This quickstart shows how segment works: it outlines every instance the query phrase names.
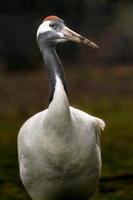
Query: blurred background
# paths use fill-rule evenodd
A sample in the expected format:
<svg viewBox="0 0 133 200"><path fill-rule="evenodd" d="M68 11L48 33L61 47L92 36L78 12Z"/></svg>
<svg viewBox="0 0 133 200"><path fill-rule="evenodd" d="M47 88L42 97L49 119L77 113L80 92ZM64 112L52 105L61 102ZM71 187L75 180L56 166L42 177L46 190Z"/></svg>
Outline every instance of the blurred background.
<svg viewBox="0 0 133 200"><path fill-rule="evenodd" d="M133 125L132 121L133 105L133 2L126 0L66 0L62 1L56 0L26 0L11 0L13 1L3 0L0 6L0 200L30 200L22 185L19 177L17 157L17 136L19 129L25 120L31 116L47 107L48 103L48 90L47 75L45 71L42 57L37 47L36 40L36 32L39 25L47 15L56 15L64 19L67 25L72 29L87 37L98 44L101 48L97 50L70 43L65 43L57 46L57 51L63 63L68 84L70 104L105 120L106 124L106 128L101 136L101 140L103 164L101 180L94 199L105 200L133 200Z"/></svg>

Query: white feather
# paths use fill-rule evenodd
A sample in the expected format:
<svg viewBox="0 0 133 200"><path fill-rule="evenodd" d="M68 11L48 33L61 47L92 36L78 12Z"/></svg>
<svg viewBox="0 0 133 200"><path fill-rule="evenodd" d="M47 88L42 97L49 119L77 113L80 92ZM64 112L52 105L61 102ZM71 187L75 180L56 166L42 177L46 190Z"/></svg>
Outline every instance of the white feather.
<svg viewBox="0 0 133 200"><path fill-rule="evenodd" d="M22 127L19 133L18 140L19 162L21 179L27 191L34 200L51 200L56 199L58 192L67 190L68 189L80 191L90 194L94 192L99 176L101 168L101 162L100 147L96 137L100 138L99 131L105 126L103 121L75 108L69 106L68 100L61 81L57 75L56 78L56 86L53 100L50 105L49 108L35 115L26 122Z"/></svg>
<svg viewBox="0 0 133 200"><path fill-rule="evenodd" d="M50 20L46 20L48 21L43 21L43 22L39 27L37 31L37 39L39 35L40 34L41 34L45 32L50 31L54 32L54 30L49 26L51 22ZM57 32L58 36L59 34L62 39L64 37L63 33L59 31L60 32ZM57 41L60 41L60 39L57 39Z"/></svg>
<svg viewBox="0 0 133 200"><path fill-rule="evenodd" d="M52 29L49 25L51 21L47 20L49 21L44 21L39 27L37 31L37 37L38 39L38 35L47 31L52 31Z"/></svg>

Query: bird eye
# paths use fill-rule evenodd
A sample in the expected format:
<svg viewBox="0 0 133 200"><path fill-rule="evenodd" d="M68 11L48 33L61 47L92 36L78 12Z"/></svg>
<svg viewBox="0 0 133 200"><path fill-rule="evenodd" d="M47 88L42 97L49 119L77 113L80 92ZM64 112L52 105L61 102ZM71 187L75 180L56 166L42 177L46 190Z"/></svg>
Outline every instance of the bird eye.
<svg viewBox="0 0 133 200"><path fill-rule="evenodd" d="M49 27L54 28L56 27L56 23L55 22L51 22L49 25Z"/></svg>

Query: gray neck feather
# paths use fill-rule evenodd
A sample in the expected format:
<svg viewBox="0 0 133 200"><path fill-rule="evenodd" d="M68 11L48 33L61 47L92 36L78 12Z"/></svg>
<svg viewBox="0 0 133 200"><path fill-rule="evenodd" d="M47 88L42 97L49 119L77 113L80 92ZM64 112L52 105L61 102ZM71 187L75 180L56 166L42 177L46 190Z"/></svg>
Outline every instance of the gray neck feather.
<svg viewBox="0 0 133 200"><path fill-rule="evenodd" d="M53 99L55 89L56 81L56 75L60 78L64 87L64 89L67 95L67 89L66 82L65 78L62 64L59 58L56 53L55 47L56 46L47 44L42 47L44 48L40 48L41 51L43 56L47 71L48 71L49 83L49 104Z"/></svg>

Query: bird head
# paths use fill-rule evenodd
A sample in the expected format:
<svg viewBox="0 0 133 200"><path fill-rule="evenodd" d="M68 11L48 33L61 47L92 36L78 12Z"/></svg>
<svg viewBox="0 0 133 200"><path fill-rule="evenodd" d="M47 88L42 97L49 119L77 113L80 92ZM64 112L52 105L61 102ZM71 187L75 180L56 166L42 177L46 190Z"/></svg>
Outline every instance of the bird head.
<svg viewBox="0 0 133 200"><path fill-rule="evenodd" d="M46 43L53 44L55 45L56 43L68 41L72 41L77 43L81 43L94 48L99 48L95 43L88 39L73 31L66 26L63 20L56 16L49 16L45 18L42 23L39 27L37 31L37 41L40 45L40 42Z"/></svg>

